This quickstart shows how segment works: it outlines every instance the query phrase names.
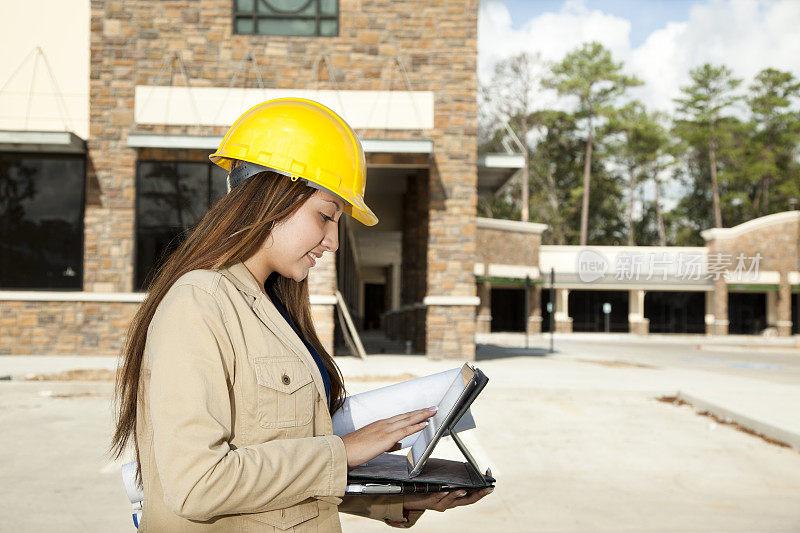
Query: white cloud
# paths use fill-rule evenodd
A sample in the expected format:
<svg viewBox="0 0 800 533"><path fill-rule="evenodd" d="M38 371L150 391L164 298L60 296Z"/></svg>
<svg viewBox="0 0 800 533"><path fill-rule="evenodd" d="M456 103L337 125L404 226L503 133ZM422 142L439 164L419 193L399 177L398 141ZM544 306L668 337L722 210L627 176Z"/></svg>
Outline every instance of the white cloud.
<svg viewBox="0 0 800 533"><path fill-rule="evenodd" d="M513 29L511 16L506 6L497 0L483 3L480 10L478 25L479 47L479 74L482 80L489 80L494 64L499 60L517 54L523 51L539 52L544 60L558 61L568 52L584 42L594 40L602 42L616 54L627 55L630 29L630 21L594 10L587 9L582 1L567 1L559 13L545 13L526 22L518 29Z"/></svg>
<svg viewBox="0 0 800 533"><path fill-rule="evenodd" d="M791 71L800 78L800 32L796 29L800 18L800 2L793 0L713 0L695 5L691 10L687 21L669 23L649 35L642 45L632 50L630 43L630 21L596 10L589 10L581 0L566 1L559 12L545 13L512 28L512 18L505 5L496 1L485 2L481 7L479 18L479 76L482 82L489 81L495 62L523 51L539 52L544 59L558 61L567 52L587 41L597 40L611 50L616 60L625 62L628 72L638 75L646 85L631 92L652 108L670 111L673 107L672 99L679 95L680 86L689 83L688 71L706 62L728 65L737 77L744 78L745 88L759 70L768 67Z"/></svg>
<svg viewBox="0 0 800 533"><path fill-rule="evenodd" d="M737 77L744 79L744 87L750 84L754 75L764 68L772 67L793 72L796 76L800 76L800 34L797 30L797 23L800 19L800 2L786 0L766 3L752 0L715 1L692 7L688 22L670 25L652 33L640 47L632 52L630 66L646 83L642 97L655 108L670 110L673 106L671 99L678 96L680 86L689 84L689 70L707 62L728 65Z"/></svg>

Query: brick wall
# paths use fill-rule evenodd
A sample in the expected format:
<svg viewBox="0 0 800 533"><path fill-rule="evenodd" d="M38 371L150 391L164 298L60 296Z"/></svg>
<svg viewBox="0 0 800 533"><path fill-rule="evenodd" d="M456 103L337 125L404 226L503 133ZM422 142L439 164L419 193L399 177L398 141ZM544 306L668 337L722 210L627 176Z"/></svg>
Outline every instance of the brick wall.
<svg viewBox="0 0 800 533"><path fill-rule="evenodd" d="M192 87L228 87L245 54L252 50L267 88L334 88L326 67L313 68L322 53L330 57L337 86L343 90L406 90L395 57L402 59L412 90L434 91L434 127L427 131L358 131L363 138L432 139L434 150L429 177L420 184L417 224L410 230L418 241L409 264L412 303L419 304L426 295L475 296L474 282L477 142L477 0L451 1L340 0L340 36L332 37L245 36L232 34L232 0L158 1L91 0L90 43L90 133L88 141L85 219L84 292L131 293L134 283L135 211L135 168L137 159L176 159L205 161L205 151L134 150L126 145L130 132L222 136L224 127L138 125L134 123L134 95L136 85L185 85L176 63L165 65L165 59L179 51ZM40 302L1 302L3 349L28 353L117 353L124 337L124 326L137 307L132 303L100 304L101 312L85 314L77 337L66 328L50 326L48 334L22 331L25 327L15 315L22 309L50 309L43 314L64 323L89 304L78 302ZM416 309L403 318L416 346L436 356L471 357L474 306L444 306L435 310ZM329 266L319 265L311 277L311 294L330 294L333 276ZM328 343L333 331L330 307L315 308L320 336ZM466 322L445 333L430 327L433 316ZM257 75L251 69L238 75L237 87L257 87ZM415 165L420 155L370 155L371 162L405 157ZM15 338L31 338L31 349L16 347Z"/></svg>
<svg viewBox="0 0 800 533"><path fill-rule="evenodd" d="M201 135L223 135L224 127L134 125L134 89L136 85L184 85L175 63L171 80L163 60L179 50L193 87L228 87L246 52L253 51L265 85L271 88L334 88L326 68L312 69L322 52L330 56L338 88L346 90L406 89L394 58L399 55L407 71L412 90L435 91L434 129L427 131L359 131L363 138L432 138L436 154L420 207L419 222L412 230L419 242L410 277L414 303L419 303L426 294L470 296L475 294L473 271L475 248L477 91L477 0L447 1L340 0L340 36L315 38L233 35L232 30L232 0L168 1L91 0L90 138L88 144L88 177L86 210L85 291L126 292L133 290L135 167L136 158L172 157L166 154L132 150L125 145L129 132ZM439 356L470 357L473 320L445 335L429 326L429 312L417 309L403 320L412 324L414 344ZM318 267L312 276L311 292L328 294L332 274ZM332 337L332 310L315 309L321 338ZM453 321L474 314L474 308L445 307L437 310L432 316L449 316ZM251 69L239 75L237 86L257 87L257 76ZM76 348L93 354L92 346ZM98 324L86 324L88 330L102 327ZM199 157L195 150L188 157Z"/></svg>
<svg viewBox="0 0 800 533"><path fill-rule="evenodd" d="M138 303L104 302L50 302L28 301L2 301L0 305L0 355L18 354L23 355L72 355L76 354L117 355L121 352L125 332L138 307Z"/></svg>
<svg viewBox="0 0 800 533"><path fill-rule="evenodd" d="M752 265L754 256L759 253L758 272L769 271L778 272L776 305L776 323L766 325L775 327L779 335L786 336L791 335L791 289L787 274L800 270L800 212L792 211L765 216L743 224L734 228L709 230L703 234L709 251L709 262L717 262L733 271L737 266L739 254L743 255L745 275L748 268ZM713 334L727 334L729 325L728 308L728 286L722 279L714 282L713 308L706 312L713 312L715 319L714 324L707 324L707 332ZM731 283L736 284L738 280L734 279ZM776 290L770 286L769 290Z"/></svg>
<svg viewBox="0 0 800 533"><path fill-rule="evenodd" d="M541 242L541 234L530 233L484 228L478 227L477 232L477 252L478 262L498 264L535 266L539 266L539 253Z"/></svg>
<svg viewBox="0 0 800 533"><path fill-rule="evenodd" d="M787 272L800 270L800 217L789 217L791 219L771 224L766 224L730 238L714 238L706 243L709 248L709 254L716 253L730 254L735 266L737 254L742 254L749 258L760 252L762 257L758 270Z"/></svg>

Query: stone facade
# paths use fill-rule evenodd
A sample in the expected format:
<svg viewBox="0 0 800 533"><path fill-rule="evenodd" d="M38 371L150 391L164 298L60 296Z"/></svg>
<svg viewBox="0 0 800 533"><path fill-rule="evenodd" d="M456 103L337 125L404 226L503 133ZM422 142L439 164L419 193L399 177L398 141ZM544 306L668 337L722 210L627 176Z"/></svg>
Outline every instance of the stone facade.
<svg viewBox="0 0 800 533"><path fill-rule="evenodd" d="M76 354L115 355L120 353L127 328L138 307L138 303L84 301L72 302L50 301L2 301L0 307L0 355L72 355Z"/></svg>
<svg viewBox="0 0 800 533"><path fill-rule="evenodd" d="M119 353L127 325L138 306L134 291L136 164L139 160L206 161L208 150L133 149L127 143L129 134L222 136L226 127L137 124L134 115L135 86L165 85L228 88L235 75L237 87L258 88L259 76L245 58L254 57L265 87L282 89L399 90L431 91L434 95L434 126L428 130L361 130L364 139L432 140L433 154L368 153L368 166L425 169L409 179L404 195L400 308L383 317L386 334L434 357L474 358L474 334L491 329L491 285L496 278L519 279L539 271L541 230L523 230L520 222L476 220L477 148L477 0L445 1L340 0L340 34L335 37L291 37L233 34L232 0L166 1L91 0L90 35L90 129L88 142L83 275L83 292L105 297L93 302L78 293L74 298L0 299L0 353ZM778 213L732 228L704 231L709 255L761 255L760 270L769 274L758 290L768 290L769 324L781 335L791 334L791 298L800 266L800 213ZM321 340L332 347L335 314L330 299L335 286L335 263L331 260L312 269L310 292L318 298L313 310ZM728 293L739 288L723 279L709 288L706 310L707 333L724 335L728 330ZM525 319L528 333L541 331L541 286L534 285L526 296L532 313ZM555 330L569 332L573 325L567 308L568 286L556 289ZM647 320L638 311L630 319L632 333L647 333ZM405 86L399 64L405 67L410 87ZM493 276L492 265L504 267L502 275ZM181 75L178 58L186 66L186 79Z"/></svg>
<svg viewBox="0 0 800 533"><path fill-rule="evenodd" d="M418 174L409 180L408 187L403 200L403 220L400 309L395 314L399 314L399 318L393 318L394 326L386 331L392 339L411 342L413 351L424 351L426 344L426 308L421 305L427 293L428 273L427 255L429 238L428 229L428 217L429 179Z"/></svg>
<svg viewBox="0 0 800 533"><path fill-rule="evenodd" d="M528 307L529 313L526 322L526 334L538 334L542 332L542 323L543 321L541 305L541 298L542 288L540 284L530 287L526 295L528 299Z"/></svg>
<svg viewBox="0 0 800 533"><path fill-rule="evenodd" d="M547 228L543 224L505 220L477 218L477 250L478 294L480 301L476 315L476 333L489 333L491 329L491 286L503 285L503 278L507 278L517 284L528 276L532 284L526 294L529 315L525 319L525 329L530 334L541 333L541 277L538 271L541 234Z"/></svg>
<svg viewBox="0 0 800 533"><path fill-rule="evenodd" d="M417 214L410 231L415 241L404 277L411 285L404 299L411 308L397 325L387 328L413 340L415 348L436 357L474 358L474 305L445 305L426 308L422 301L429 295L474 297L475 228L477 168L477 0L444 1L339 0L339 35L331 38L233 34L232 0L156 1L91 0L90 45L90 133L88 138L83 291L125 295L134 290L136 161L145 158L203 160L208 151L191 150L170 153L129 148L127 135L145 133L208 136L223 136L225 127L145 125L134 122L135 86L166 85L227 88L238 71L237 87L258 87L258 77L253 68L238 72L251 52L257 63L265 87L281 89L406 90L434 92L434 127L429 130L367 130L358 132L365 139L432 139L435 152L426 164L430 169L426 182L419 184ZM107 339L109 324L122 324L133 316L137 303L118 303L104 307L105 314L90 313L81 325L82 334L65 342L40 339L22 351L13 340L20 323L10 321L18 308L33 306L7 300L0 304L4 350L42 353L65 352L91 354L119 351L124 328L116 328L118 340ZM311 278L311 294L333 295L333 266L318 265ZM320 336L330 348L333 336L333 308L326 304L314 308ZM370 164L418 162L419 154L370 154ZM85 304L46 302L37 305L56 308L48 316L68 317ZM442 322L466 321L445 332L438 325ZM176 56L185 64L187 80L181 74ZM404 67L410 86L405 87L399 63ZM325 54L331 64L319 60Z"/></svg>
<svg viewBox="0 0 800 533"><path fill-rule="evenodd" d="M772 319L766 326L776 328L778 336L790 336L792 331L791 297L792 291L788 274L800 271L800 211L790 211L770 215L744 223L733 228L717 228L703 232L709 252L709 263L715 262L727 270L734 271L740 258L744 259L746 268L750 268L758 257L757 265L763 281L747 281L750 285L760 289L776 293L766 301L774 307L774 312L768 311L767 316ZM741 286L746 291L748 285L742 285L735 276L731 280L718 279L714 284L712 316L707 316L707 333L720 335L728 333L729 322L728 309L728 294L731 287Z"/></svg>
<svg viewBox="0 0 800 533"><path fill-rule="evenodd" d="M766 326L780 336L790 336L793 330L792 313L792 296L800 291L800 211L771 214L731 228L720 228L703 231L707 250L679 248L625 247L621 253L655 258L661 254L689 257L700 255L706 263L707 271L697 272L698 283L684 283L679 279L659 281L661 273L657 271L641 271L639 276L608 281L599 288L581 280L576 269L578 260L587 247L569 246L546 246L547 261L557 261L554 312L555 331L566 333L573 331L573 319L568 305L570 292L591 290L624 291L628 293L628 331L636 336L650 333L651 320L645 316L645 296L648 291L702 291L706 294L705 305L706 334L724 335L729 333L729 296L731 292L752 292L766 294ZM491 332L491 290L493 286L519 287L519 280L535 268L538 275L542 253L539 235L520 233L526 222L478 219L478 246L476 272L480 302L476 315L477 333ZM527 321L527 333L541 333L541 285L536 285L527 294L530 312ZM736 272L740 259L744 260L744 271L739 281ZM747 273L757 259L758 272ZM712 280L717 270L720 279Z"/></svg>
<svg viewBox="0 0 800 533"><path fill-rule="evenodd" d="M495 226L486 226L485 219L479 219L482 227L479 226L477 233L477 262L487 264L524 265L539 266L539 252L541 244L541 232L515 231L511 225L508 229L501 229ZM530 224L535 228L539 228L540 224Z"/></svg>

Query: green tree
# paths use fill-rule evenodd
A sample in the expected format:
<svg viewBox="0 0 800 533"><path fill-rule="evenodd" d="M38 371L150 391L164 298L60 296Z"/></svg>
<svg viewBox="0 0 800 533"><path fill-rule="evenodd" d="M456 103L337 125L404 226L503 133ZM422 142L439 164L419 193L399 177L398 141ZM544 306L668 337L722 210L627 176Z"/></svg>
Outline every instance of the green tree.
<svg viewBox="0 0 800 533"><path fill-rule="evenodd" d="M750 90L747 100L751 113L751 134L749 146L753 157L749 166L754 187L752 205L756 217L785 209L787 201L800 195L798 164L795 158L796 148L800 140L800 114L791 108L794 100L800 96L800 82L790 73L769 68L763 70L757 74Z"/></svg>
<svg viewBox="0 0 800 533"><path fill-rule="evenodd" d="M679 117L675 131L684 139L694 152L695 157L704 151L708 158L708 171L712 194L713 223L715 227L722 227L718 170L721 140L731 130L721 126L733 124L735 120L724 120L731 107L741 97L733 93L742 81L732 77L732 71L724 66L715 66L708 63L689 72L693 84L680 88L684 96L675 100ZM703 170L701 166L696 170Z"/></svg>
<svg viewBox="0 0 800 533"><path fill-rule="evenodd" d="M549 242L555 244L575 243L577 236L574 231L576 218L579 214L581 184L580 179L581 165L580 156L582 144L575 118L572 114L561 111L547 110L536 113L533 121L538 125L537 132L538 141L532 154L531 165L533 170L532 174L539 178L531 182L531 212L534 219L545 223L549 226L546 237Z"/></svg>
<svg viewBox="0 0 800 533"><path fill-rule="evenodd" d="M660 174L675 162L674 147L667 129L663 125L666 116L656 113L649 113L641 102L634 101L618 110L610 119L606 131L616 140L610 143L610 150L625 173L628 187L627 200L627 245L636 245L638 231L647 226L646 217L655 217L654 226L658 236L658 243L662 246L666 246L666 235L660 197L661 193ZM643 206L643 217L637 224L634 220L634 207L637 188L651 179L656 193L653 206ZM651 243L652 239L647 238L639 242Z"/></svg>
<svg viewBox="0 0 800 533"><path fill-rule="evenodd" d="M593 166L592 154L595 142L595 126L599 120L613 113L618 99L625 93L627 89L642 83L639 79L622 73L623 65L614 61L610 52L598 42L590 42L567 54L560 62L553 66L553 75L544 82L545 86L555 89L559 95L576 97L578 101L576 117L584 121L585 135L583 181L580 229L580 244L585 245L587 241L590 197L591 193L590 185Z"/></svg>

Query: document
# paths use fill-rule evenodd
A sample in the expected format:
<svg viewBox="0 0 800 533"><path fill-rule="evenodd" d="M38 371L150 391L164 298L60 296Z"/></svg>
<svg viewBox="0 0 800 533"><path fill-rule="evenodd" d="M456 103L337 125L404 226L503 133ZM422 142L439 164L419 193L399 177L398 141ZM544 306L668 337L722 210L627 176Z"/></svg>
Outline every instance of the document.
<svg viewBox="0 0 800 533"><path fill-rule="evenodd" d="M461 376L461 367L357 394L346 398L343 406L332 417L334 435L343 436L378 420L389 418L398 414L439 405L445 397L455 381ZM471 414L468 410L454 428L456 432L469 430L476 426ZM421 432L417 432L400 440L401 449L412 446L418 438Z"/></svg>
<svg viewBox="0 0 800 533"><path fill-rule="evenodd" d="M470 407L488 382L488 378L478 369L465 363L460 369L436 375L442 382L443 392L437 404L438 409L426 427L411 437L416 437L406 456L384 453L361 465L348 469L348 481L352 494L412 492L445 490L441 487L481 488L492 485L495 481L488 471L484 474L458 434L457 423L465 417ZM432 458L431 454L439 441L448 432L467 461L463 462Z"/></svg>

